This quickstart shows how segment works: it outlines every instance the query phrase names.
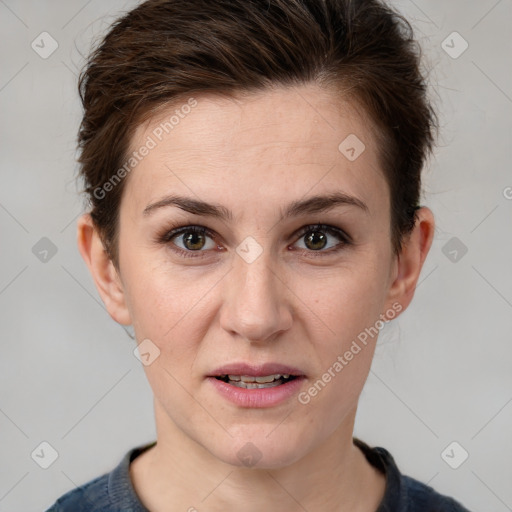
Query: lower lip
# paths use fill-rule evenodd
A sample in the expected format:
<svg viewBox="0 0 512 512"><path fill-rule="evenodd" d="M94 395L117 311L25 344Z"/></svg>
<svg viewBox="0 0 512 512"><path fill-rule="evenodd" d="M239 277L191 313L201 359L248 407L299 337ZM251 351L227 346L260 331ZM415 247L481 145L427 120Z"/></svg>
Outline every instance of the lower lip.
<svg viewBox="0 0 512 512"><path fill-rule="evenodd" d="M298 392L305 377L298 377L283 384L277 386L266 388L247 389L235 386L213 377L207 377L207 379L221 395L231 402L241 407L252 408L262 408L275 406L287 400Z"/></svg>

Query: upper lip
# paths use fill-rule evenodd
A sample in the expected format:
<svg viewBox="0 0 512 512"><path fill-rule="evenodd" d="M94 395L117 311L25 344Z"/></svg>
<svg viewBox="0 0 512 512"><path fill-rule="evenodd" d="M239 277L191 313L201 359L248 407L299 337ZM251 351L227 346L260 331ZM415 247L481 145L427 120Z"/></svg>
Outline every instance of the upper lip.
<svg viewBox="0 0 512 512"><path fill-rule="evenodd" d="M279 374L281 375L286 374L296 376L304 376L304 373L300 370L294 367L278 363L271 362L259 365L241 362L227 364L216 369L209 374L209 376L214 377L228 375L248 376L257 377Z"/></svg>

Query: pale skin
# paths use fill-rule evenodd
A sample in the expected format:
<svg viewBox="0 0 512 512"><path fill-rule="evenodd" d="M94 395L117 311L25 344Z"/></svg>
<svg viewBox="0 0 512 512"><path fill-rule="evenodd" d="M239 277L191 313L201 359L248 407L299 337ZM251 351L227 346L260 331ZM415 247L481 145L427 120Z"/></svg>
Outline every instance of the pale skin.
<svg viewBox="0 0 512 512"><path fill-rule="evenodd" d="M160 357L144 368L153 392L158 444L131 463L130 475L140 500L151 512L202 510L375 512L384 494L385 479L351 442L358 399L369 371L376 341L376 336L305 406L295 396L271 408L239 407L218 394L205 379L211 371L228 362L278 362L300 368L306 376L301 391L307 391L364 330L397 304L405 311L413 297L418 278L433 239L434 217L426 206L417 211L417 221L398 256L392 251L389 188L380 167L377 144L369 121L336 94L313 84L296 88L281 88L234 99L211 95L196 95L197 105L136 167L127 179L120 210L117 268L109 259L89 215L82 216L78 224L78 246L111 317L122 325L133 325L138 343L147 338L160 349ZM336 192L351 196L365 205L341 204L316 212L302 212L280 219L290 203ZM191 213L173 205L144 209L172 194L210 203L231 211L232 218L223 219ZM326 246L308 245L301 228L318 224L333 226L348 234L352 242L344 245L338 235L321 230ZM159 243L158 236L177 226L207 227L210 233L188 245L183 234ZM355 161L349 161L337 148L349 134L355 134L367 147ZM249 235L261 246L261 255L249 264L235 250ZM261 458L254 467L245 467L236 455L248 441L258 448ZM140 126L132 139L132 149L138 149L161 121L160 117Z"/></svg>

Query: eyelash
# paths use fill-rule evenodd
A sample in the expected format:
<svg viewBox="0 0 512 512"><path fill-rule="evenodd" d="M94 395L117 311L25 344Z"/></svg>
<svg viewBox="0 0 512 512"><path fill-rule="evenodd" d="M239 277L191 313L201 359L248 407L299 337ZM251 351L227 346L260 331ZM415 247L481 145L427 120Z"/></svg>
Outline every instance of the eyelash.
<svg viewBox="0 0 512 512"><path fill-rule="evenodd" d="M322 224L314 224L305 226L296 232L293 236L299 240L308 233L313 232L324 232L336 237L341 241L336 246L328 249L315 251L306 249L297 249L304 254L308 253L308 257L320 257L338 252L343 248L352 244L350 237L342 230L333 226ZM156 241L161 244L166 245L170 244L172 250L182 256L185 257L199 258L206 257L208 251L201 250L193 251L190 250L186 251L171 243L174 238L184 233L193 233L203 235L215 239L215 233L204 226L190 225L175 228L165 231L162 235L158 236Z"/></svg>

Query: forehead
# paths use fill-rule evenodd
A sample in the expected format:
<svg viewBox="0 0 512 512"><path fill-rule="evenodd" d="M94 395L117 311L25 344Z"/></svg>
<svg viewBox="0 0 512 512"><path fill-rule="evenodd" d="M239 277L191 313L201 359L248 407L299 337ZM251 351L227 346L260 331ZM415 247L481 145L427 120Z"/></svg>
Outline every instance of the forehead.
<svg viewBox="0 0 512 512"><path fill-rule="evenodd" d="M292 194L302 196L315 187L315 193L341 185L345 192L364 197L370 204L385 188L385 180L380 168L373 125L357 105L343 100L340 94L311 85L291 88L280 88L232 97L204 94L183 100L166 108L147 122L138 127L132 139L130 152L136 151L145 145L152 147L130 173L127 193L143 208L143 203L164 193L164 187L187 189L187 183L194 188L187 191L199 195L207 195L213 190L224 191L227 197L232 190L265 191L268 198Z"/></svg>

